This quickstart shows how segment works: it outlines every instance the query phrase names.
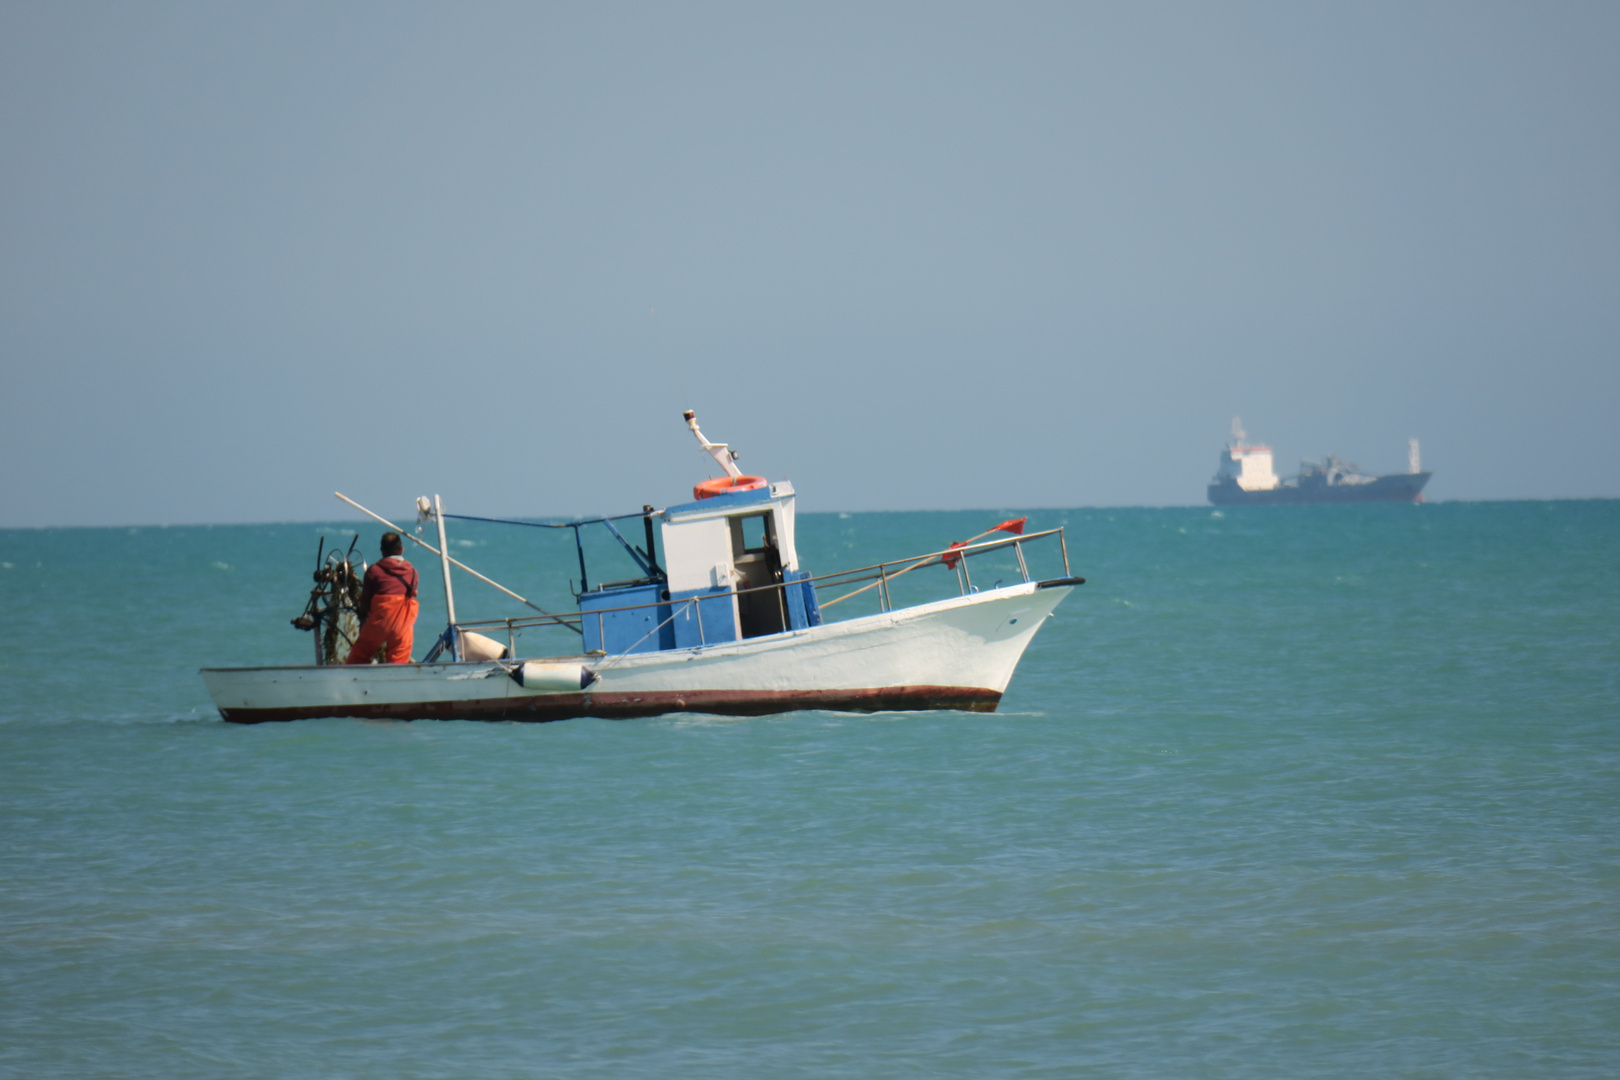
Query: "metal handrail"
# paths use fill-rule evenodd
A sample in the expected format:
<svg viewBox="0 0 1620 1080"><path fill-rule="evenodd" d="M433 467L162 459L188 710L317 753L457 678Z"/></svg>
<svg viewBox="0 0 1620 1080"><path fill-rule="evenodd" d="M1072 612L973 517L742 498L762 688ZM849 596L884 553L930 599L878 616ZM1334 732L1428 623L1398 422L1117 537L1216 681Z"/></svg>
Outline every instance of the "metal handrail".
<svg viewBox="0 0 1620 1080"><path fill-rule="evenodd" d="M821 581L846 575L875 571L901 564L921 563L947 555L953 556L964 553L981 554L990 550L1008 546L1014 546L1056 534L1061 536L1064 531L1063 526L1026 535L1006 537L953 548L948 547L931 553L917 555L799 580ZM1064 555L1065 573L1069 570L1065 544ZM872 578L851 578L846 583Z"/></svg>
<svg viewBox="0 0 1620 1080"><path fill-rule="evenodd" d="M1013 548L1024 584L1032 581L1022 549L1023 544L1054 535L1058 535L1065 575L1071 574L1063 526L1030 534L980 542L826 574L713 594L661 600L617 607L593 609L589 614L599 618L603 615L644 609L695 605L699 624L700 644L705 644L701 621L702 615L701 602L777 590L806 582L819 589L870 581L879 582L880 611L893 611L888 582L907 570L942 564L946 555L955 559L960 595L968 595L974 591L967 569L967 557L1009 547ZM512 636L516 629L563 624L582 627L584 613L575 612L544 617L523 617L457 622L456 630L503 629L507 630L509 649L515 646Z"/></svg>
<svg viewBox="0 0 1620 1080"><path fill-rule="evenodd" d="M1059 538L1065 574L1070 572L1063 527L1035 533L964 545L920 556L915 556L833 573L809 580L826 582L818 588L836 585L852 585L864 581L877 581L880 598L880 610L893 610L889 582L909 570L944 563L947 556L955 562L960 594L966 595L973 591L967 564L967 557L1010 546L1013 547L1023 582L1032 581L1023 552L1023 544L1057 534Z"/></svg>

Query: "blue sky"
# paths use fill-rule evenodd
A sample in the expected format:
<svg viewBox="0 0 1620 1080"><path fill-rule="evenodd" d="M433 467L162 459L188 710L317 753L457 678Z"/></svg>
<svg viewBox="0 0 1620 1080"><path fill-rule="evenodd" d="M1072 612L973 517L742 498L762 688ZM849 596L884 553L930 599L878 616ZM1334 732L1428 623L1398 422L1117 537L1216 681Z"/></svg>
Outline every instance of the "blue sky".
<svg viewBox="0 0 1620 1080"><path fill-rule="evenodd" d="M1407 437L1421 437L1434 499L1620 497L1620 8L1612 4L1058 4L126 5L67 3L0 6L0 525L223 522L344 517L334 488L398 515L433 490L463 513L566 515L678 502L711 471L679 420L687 407L752 470L795 481L805 511L1199 503L1233 415L1277 450L1280 471L1333 451L1378 472L1404 469Z"/></svg>

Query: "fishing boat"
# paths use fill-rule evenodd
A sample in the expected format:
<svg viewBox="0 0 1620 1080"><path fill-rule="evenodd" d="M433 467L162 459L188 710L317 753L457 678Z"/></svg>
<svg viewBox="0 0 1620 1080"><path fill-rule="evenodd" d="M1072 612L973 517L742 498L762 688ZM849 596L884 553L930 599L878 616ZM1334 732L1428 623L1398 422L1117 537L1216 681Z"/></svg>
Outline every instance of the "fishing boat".
<svg viewBox="0 0 1620 1080"><path fill-rule="evenodd" d="M806 709L857 711L952 709L994 712L1032 638L1062 599L1085 580L1072 574L1062 527L1026 534L1020 518L939 550L815 577L800 566L795 540L795 493L791 483L742 474L728 444L709 442L690 411L684 420L723 474L697 484L689 502L617 516L551 523L448 514L440 497L418 499L418 520L436 527L437 547L342 495L338 497L439 557L449 622L421 662L342 664L356 625L353 609L363 568L350 552L319 559L310 605L293 624L316 633L314 665L202 669L201 675L223 719L243 723L334 717L547 721L578 717L630 718L674 712L756 715ZM445 524L457 519L573 531L580 578L573 612L550 612L450 557ZM497 619L457 621L451 567L457 567L526 605L534 613ZM603 528L641 571L635 579L591 585L581 531ZM556 655L525 655L519 640L542 628L572 636L572 649ZM896 607L896 593L913 594L930 566L929 581L948 595ZM849 618L832 617L834 607L852 599ZM1053 575L1044 579L1030 567L1051 566Z"/></svg>

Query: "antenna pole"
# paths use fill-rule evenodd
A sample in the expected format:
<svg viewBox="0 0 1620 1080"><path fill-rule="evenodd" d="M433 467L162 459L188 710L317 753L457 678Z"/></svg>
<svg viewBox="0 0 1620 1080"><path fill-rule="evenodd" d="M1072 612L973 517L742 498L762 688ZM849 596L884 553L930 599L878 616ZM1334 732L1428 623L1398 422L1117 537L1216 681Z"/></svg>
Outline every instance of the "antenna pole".
<svg viewBox="0 0 1620 1080"><path fill-rule="evenodd" d="M693 411L688 410L683 415L687 425L696 438L700 445L731 478L735 479L743 475L735 463L737 455L724 443L713 443L706 439L699 427Z"/></svg>

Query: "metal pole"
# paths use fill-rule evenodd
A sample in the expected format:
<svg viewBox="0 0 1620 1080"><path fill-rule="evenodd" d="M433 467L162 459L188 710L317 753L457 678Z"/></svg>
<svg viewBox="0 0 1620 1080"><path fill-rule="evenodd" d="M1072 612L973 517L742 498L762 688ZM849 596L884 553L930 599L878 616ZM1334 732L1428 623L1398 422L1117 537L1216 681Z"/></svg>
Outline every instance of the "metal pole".
<svg viewBox="0 0 1620 1080"><path fill-rule="evenodd" d="M1061 527L1058 531L1063 560L1065 576L1072 576L1066 544L1065 533Z"/></svg>
<svg viewBox="0 0 1620 1080"><path fill-rule="evenodd" d="M644 529L646 545L646 552L650 565L650 571L649 576L654 578L667 577L658 564L654 530L652 518L654 507L644 504Z"/></svg>
<svg viewBox="0 0 1620 1080"><path fill-rule="evenodd" d="M1027 584L1030 580L1030 578L1026 562L1021 547L1022 540L1015 540L1013 545L1023 580Z"/></svg>
<svg viewBox="0 0 1620 1080"><path fill-rule="evenodd" d="M456 621L450 567L442 508L440 495L434 494L434 507L441 560L441 564L453 660L462 661L462 647L455 627Z"/></svg>
<svg viewBox="0 0 1620 1080"><path fill-rule="evenodd" d="M589 588L586 576L586 565L579 525L574 525L573 529L581 576L580 593L588 592Z"/></svg>

